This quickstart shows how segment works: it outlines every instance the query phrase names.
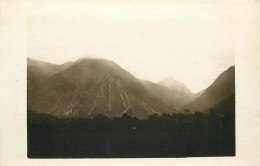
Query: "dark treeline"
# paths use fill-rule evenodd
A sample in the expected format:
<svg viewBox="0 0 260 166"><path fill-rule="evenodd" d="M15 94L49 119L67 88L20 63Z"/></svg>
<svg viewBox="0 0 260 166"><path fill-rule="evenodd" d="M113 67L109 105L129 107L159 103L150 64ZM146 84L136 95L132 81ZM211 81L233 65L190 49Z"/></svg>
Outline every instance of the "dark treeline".
<svg viewBox="0 0 260 166"><path fill-rule="evenodd" d="M129 116L125 114L122 117L110 119L100 115L90 119L57 118L46 114L40 114L36 112L28 111L28 157L33 158L121 158L144 157L180 157L203 156L235 156L235 99L233 97L228 100L217 105L206 115L199 112L191 113L186 111L182 113L170 115L165 114L159 115L152 115L147 119L140 120Z"/></svg>

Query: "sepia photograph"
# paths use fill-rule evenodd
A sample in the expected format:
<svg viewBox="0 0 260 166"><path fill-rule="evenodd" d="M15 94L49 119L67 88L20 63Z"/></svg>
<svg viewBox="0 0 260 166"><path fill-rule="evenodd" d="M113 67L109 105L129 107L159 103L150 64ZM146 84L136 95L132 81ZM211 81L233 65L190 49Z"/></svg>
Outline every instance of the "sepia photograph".
<svg viewBox="0 0 260 166"><path fill-rule="evenodd" d="M94 3L92 8L83 7L72 11L66 8L57 12L47 12L43 10L28 18L28 28L27 88L28 158L145 158L231 156L235 156L235 49L234 26L230 19L230 10L223 7L210 4L206 5L196 4L152 4L148 5L140 2L139 5L132 4L126 5L122 4L114 5L109 4L105 7L99 3ZM137 9L141 4L142 10Z"/></svg>
<svg viewBox="0 0 260 166"><path fill-rule="evenodd" d="M212 165L243 166L248 165L257 166L260 162L260 114L259 110L260 90L260 30L259 1L245 0L241 1L193 0L182 1L176 0L95 0L0 0L0 151L0 166L25 166L36 165L42 166L57 165L130 166L177 165L197 166Z"/></svg>

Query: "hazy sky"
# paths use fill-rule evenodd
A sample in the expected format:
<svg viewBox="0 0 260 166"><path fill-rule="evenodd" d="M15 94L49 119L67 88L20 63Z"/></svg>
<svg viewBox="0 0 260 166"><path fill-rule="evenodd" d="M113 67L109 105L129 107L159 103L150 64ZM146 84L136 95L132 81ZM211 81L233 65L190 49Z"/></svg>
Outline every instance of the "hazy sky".
<svg viewBox="0 0 260 166"><path fill-rule="evenodd" d="M216 78L219 74L235 63L235 36L234 9L232 4L220 3L199 3L162 2L156 1L113 1L109 0L99 1L93 1L89 0L81 1L67 1L63 0L55 1L40 1L36 0L30 2L30 9L28 19L28 56L37 59L53 63L60 64L69 61L73 61L83 56L103 57L114 61L137 77L155 82L157 82L167 77L172 77L177 80L186 84L193 92L197 92L209 86Z"/></svg>

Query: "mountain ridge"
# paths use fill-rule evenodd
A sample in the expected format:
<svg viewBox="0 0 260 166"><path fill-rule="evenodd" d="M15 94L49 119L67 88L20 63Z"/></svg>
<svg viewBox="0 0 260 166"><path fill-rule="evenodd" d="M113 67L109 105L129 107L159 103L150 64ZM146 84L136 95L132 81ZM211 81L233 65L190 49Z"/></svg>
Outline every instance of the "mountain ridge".
<svg viewBox="0 0 260 166"><path fill-rule="evenodd" d="M125 113L129 115L142 119L147 117L152 114L159 114L166 113L170 114L175 113L182 112L182 110L201 97L204 93L208 91L208 88L200 92L193 94L185 85L174 80L175 87L167 86L163 80L158 83L154 83L149 81L139 79L127 71L111 60L92 58L80 58L79 60L58 65L53 64L36 60L28 61L27 71L28 77L28 109L57 116L86 117L92 117L101 114L110 117L120 116ZM169 82L173 82L171 79Z"/></svg>
<svg viewBox="0 0 260 166"><path fill-rule="evenodd" d="M164 86L168 88L173 92L171 93L176 93L179 97L180 98L184 101L181 106L183 106L193 101L199 97L203 92L203 90L198 92L199 93L193 93L185 84L175 80L174 78L170 77L168 77L158 82L158 84ZM178 108L180 108L179 106Z"/></svg>
<svg viewBox="0 0 260 166"><path fill-rule="evenodd" d="M83 116L93 116L99 114L110 116L122 115L124 113L140 118L144 118L151 114L162 112L172 113L178 111L170 103L160 99L159 97L153 94L153 91L140 80L135 77L115 63L111 61L107 60L85 59L78 63L74 64L62 71L52 75L42 82L41 83L40 88L36 89L35 92L28 97L28 105L30 109L40 111L40 112L53 114L57 116L62 115Z"/></svg>
<svg viewBox="0 0 260 166"><path fill-rule="evenodd" d="M180 109L190 109L193 111L203 111L213 106L226 99L235 94L235 66L232 66L230 67L219 75L215 80L197 99L185 106Z"/></svg>

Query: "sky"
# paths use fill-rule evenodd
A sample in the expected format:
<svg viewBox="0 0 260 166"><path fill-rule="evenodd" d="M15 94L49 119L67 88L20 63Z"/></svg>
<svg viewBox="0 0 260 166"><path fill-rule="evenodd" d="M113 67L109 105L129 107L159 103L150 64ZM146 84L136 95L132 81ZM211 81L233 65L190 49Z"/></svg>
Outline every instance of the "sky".
<svg viewBox="0 0 260 166"><path fill-rule="evenodd" d="M83 1L79 0L71 1L64 0L54 1L47 0L43 1L35 0L30 2L27 20L27 51L28 57L52 63L59 64L69 61L74 61L84 56L104 58L112 60L131 73L136 77L154 82L158 82L165 78L171 77L187 85L190 90L195 93L208 87L220 74L231 66L235 64L236 45L235 44L235 31L238 25L235 21L236 13L233 5L228 3L190 2L141 0L137 1L116 0L96 1L87 0Z"/></svg>

